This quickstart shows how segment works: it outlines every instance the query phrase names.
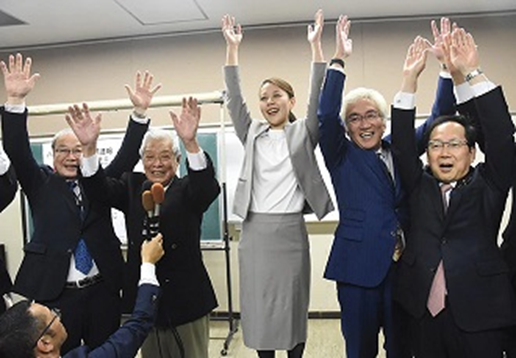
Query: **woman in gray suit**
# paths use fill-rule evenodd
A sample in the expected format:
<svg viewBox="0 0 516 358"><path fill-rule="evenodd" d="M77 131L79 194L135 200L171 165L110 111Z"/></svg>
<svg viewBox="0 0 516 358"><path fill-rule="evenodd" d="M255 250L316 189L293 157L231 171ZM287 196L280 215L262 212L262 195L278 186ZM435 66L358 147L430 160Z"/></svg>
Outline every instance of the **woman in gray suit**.
<svg viewBox="0 0 516 358"><path fill-rule="evenodd" d="M292 112L296 101L292 87L284 80L277 78L270 78L263 81L259 90L261 112L265 120L253 120L241 92L238 68L238 51L242 38L241 28L229 14L222 19L222 31L227 44L226 63L224 70L227 93L227 106L238 137L245 148L245 156L235 195L234 212L244 219L239 250L241 323L246 346L257 350L260 358L274 357L275 350L288 350L288 357L302 357L306 339L310 284L310 262L308 236L306 231L303 214L313 212L321 219L334 208L318 168L314 153L318 140L317 104L326 65L323 59L321 44L321 36L323 25L323 15L320 9L315 16L315 24L308 27L308 37L312 50L312 60L310 94L306 119L296 119Z"/></svg>

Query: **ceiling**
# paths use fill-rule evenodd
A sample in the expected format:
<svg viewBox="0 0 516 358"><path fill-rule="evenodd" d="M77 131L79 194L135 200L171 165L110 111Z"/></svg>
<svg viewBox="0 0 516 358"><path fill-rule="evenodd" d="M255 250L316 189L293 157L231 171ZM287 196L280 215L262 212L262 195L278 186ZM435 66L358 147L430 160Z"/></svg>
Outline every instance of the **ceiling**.
<svg viewBox="0 0 516 358"><path fill-rule="evenodd" d="M221 17L227 13L234 15L244 28L271 26L290 24L308 23L317 9L323 8L327 20L334 20L343 12L356 21L387 21L392 19L436 16L444 14L450 16L476 16L480 14L488 14L503 15L516 13L516 0L434 0L430 1L414 0L373 0L351 1L323 0L316 1L304 0L44 0L1 0L0 5L0 49L20 49L30 47L62 46L74 43L197 32L218 31Z"/></svg>

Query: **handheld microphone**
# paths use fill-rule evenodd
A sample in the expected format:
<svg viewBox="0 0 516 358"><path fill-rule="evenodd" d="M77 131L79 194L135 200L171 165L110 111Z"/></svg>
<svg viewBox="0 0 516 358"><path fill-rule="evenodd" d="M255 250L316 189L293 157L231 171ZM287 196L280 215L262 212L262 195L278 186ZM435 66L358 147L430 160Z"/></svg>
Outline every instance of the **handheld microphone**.
<svg viewBox="0 0 516 358"><path fill-rule="evenodd" d="M160 204L164 201L165 195L164 186L160 183L154 183L151 187L151 191L153 200L155 204L154 211L154 216L158 216L159 218L159 212Z"/></svg>
<svg viewBox="0 0 516 358"><path fill-rule="evenodd" d="M146 240L150 240L158 232L154 233L154 225L155 227L154 218L154 208L155 204L150 190L145 190L142 194L142 205L146 213L146 216L144 220L144 227L143 234Z"/></svg>

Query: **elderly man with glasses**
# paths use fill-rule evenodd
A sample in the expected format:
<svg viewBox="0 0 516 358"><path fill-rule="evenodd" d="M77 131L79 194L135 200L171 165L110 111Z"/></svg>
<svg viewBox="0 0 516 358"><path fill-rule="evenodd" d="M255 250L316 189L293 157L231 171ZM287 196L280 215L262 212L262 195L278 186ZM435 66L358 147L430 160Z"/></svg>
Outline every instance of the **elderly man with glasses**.
<svg viewBox="0 0 516 358"><path fill-rule="evenodd" d="M61 348L68 336L66 329L61 320L61 314L59 310L26 300L22 300L12 307L0 317L0 358L28 358L41 357L54 358L61 357ZM155 273L155 265L164 254L162 243L162 235L158 234L152 240L143 242L141 249L142 264L137 301L132 317L105 342L97 348L92 350L87 346L80 346L62 357L86 357L105 358L134 357L153 325L155 317L159 290L159 285Z"/></svg>

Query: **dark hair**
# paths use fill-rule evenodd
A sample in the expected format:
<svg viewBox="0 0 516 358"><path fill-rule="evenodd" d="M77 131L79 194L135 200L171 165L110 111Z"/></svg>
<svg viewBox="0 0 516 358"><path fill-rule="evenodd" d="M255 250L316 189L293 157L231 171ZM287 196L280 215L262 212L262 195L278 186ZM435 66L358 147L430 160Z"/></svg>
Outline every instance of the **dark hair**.
<svg viewBox="0 0 516 358"><path fill-rule="evenodd" d="M32 303L26 299L15 304L0 316L0 358L34 358L34 343L42 327L39 327L42 323L34 316L30 313L29 309Z"/></svg>
<svg viewBox="0 0 516 358"><path fill-rule="evenodd" d="M446 116L441 116L434 120L426 129L423 136L423 144L424 142L426 147L430 139L431 134L434 129L440 125L449 122L454 122L459 124L464 127L465 133L465 137L469 148L474 147L476 142L477 136L477 132L476 128L470 118L462 115L444 115Z"/></svg>
<svg viewBox="0 0 516 358"><path fill-rule="evenodd" d="M280 78L274 77L264 79L259 87L262 88L265 84L269 83L278 87L282 90L285 91L290 99L295 97L294 91L292 86L286 81ZM294 115L292 111L290 111L289 114L289 118L288 118L291 123L297 120L296 116Z"/></svg>

